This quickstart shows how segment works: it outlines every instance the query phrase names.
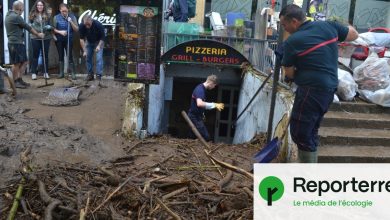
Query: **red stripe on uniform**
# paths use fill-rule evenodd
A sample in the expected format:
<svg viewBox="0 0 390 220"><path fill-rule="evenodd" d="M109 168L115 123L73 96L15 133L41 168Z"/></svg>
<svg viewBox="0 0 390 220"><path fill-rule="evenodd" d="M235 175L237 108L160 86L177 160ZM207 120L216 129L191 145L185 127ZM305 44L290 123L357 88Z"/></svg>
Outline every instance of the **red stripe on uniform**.
<svg viewBox="0 0 390 220"><path fill-rule="evenodd" d="M303 56L321 47L328 45L328 44L336 42L338 39L338 37L337 37L335 38L334 38L330 40L326 41L316 45L309 49L298 54L298 56Z"/></svg>

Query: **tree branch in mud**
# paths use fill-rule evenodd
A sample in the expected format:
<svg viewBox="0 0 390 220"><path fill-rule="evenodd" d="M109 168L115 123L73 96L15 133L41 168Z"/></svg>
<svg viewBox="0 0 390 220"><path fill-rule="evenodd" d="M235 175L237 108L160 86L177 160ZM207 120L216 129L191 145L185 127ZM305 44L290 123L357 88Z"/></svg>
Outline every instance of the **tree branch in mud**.
<svg viewBox="0 0 390 220"><path fill-rule="evenodd" d="M176 220L181 220L181 217L174 212L170 209L169 208L166 204L162 202L159 198L155 197L155 199L159 205L167 211L169 215L175 219Z"/></svg>
<svg viewBox="0 0 390 220"><path fill-rule="evenodd" d="M245 170L240 168L227 163L219 160L215 158L211 155L209 154L207 150L204 150L204 151L208 157L209 157L217 163L223 167L227 169L229 169L233 171L241 174L253 180L254 177L253 174L250 173Z"/></svg>
<svg viewBox="0 0 390 220"><path fill-rule="evenodd" d="M92 211L92 213L96 212L98 210L110 200L118 191L130 181L133 177L134 176L130 176L109 195L101 204Z"/></svg>
<svg viewBox="0 0 390 220"><path fill-rule="evenodd" d="M39 191L41 199L47 204L49 204L45 209L44 219L47 220L51 220L53 219L52 214L53 210L62 203L60 200L50 197L45 188L45 187L44 183L40 180L38 180Z"/></svg>

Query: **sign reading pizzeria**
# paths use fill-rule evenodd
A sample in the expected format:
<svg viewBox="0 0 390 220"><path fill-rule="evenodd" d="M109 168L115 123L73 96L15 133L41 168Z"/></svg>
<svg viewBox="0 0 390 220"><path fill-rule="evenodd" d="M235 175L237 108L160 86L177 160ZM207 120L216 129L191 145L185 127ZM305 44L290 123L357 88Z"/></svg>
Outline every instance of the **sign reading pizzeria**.
<svg viewBox="0 0 390 220"><path fill-rule="evenodd" d="M161 11L162 5L161 1L134 1L135 5L120 5L119 14L116 25L116 37L118 41L115 54L115 59L116 65L114 79L120 81L138 82L147 84L158 83L160 59L160 52L161 44L160 40L161 24Z"/></svg>
<svg viewBox="0 0 390 220"><path fill-rule="evenodd" d="M248 60L239 52L235 49L227 45L217 41L211 40L196 40L192 41L189 41L178 45L172 48L168 51L162 56L162 61L166 63L196 63L210 65L219 65L240 66L244 62L248 62Z"/></svg>

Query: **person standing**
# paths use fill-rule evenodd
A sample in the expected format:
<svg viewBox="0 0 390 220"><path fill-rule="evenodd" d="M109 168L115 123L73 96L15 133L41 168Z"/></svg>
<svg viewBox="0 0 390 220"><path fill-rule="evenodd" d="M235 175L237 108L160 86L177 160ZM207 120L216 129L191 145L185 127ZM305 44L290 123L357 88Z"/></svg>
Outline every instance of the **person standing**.
<svg viewBox="0 0 390 220"><path fill-rule="evenodd" d="M69 13L69 9L67 5L62 2L59 6L60 13L53 17L53 22L55 37L57 39L55 43L56 45L59 57L59 78L64 78L64 56L65 58L64 50L66 51L69 61L69 66L71 69L72 79L76 79L75 70L75 63L73 59L72 48L73 50L73 34L79 30L78 24L75 16ZM69 41L69 46L68 44Z"/></svg>
<svg viewBox="0 0 390 220"><path fill-rule="evenodd" d="M24 34L23 30L25 29L34 35L40 38L44 37L44 33L39 33L29 25L25 22L21 16L24 10L24 3L21 1L15 1L12 6L12 10L8 12L5 18L5 27L7 32L9 53L10 57L10 64L13 64L12 71L15 82L15 87L23 89L30 85L22 80L22 75L26 69L28 62L24 40Z"/></svg>
<svg viewBox="0 0 390 220"><path fill-rule="evenodd" d="M355 40L358 36L357 32L352 26L347 27L336 22L326 21L306 21L306 17L304 11L298 6L292 4L284 7L280 13L280 23L287 32L291 34L284 43L284 51L282 62L286 76L290 79L294 80L298 87L296 91L290 122L290 131L293 141L298 145L298 155L300 162L307 163L317 163L317 146L319 145L318 130L323 117L333 100L338 83L337 69L338 67L338 41L350 41Z"/></svg>
<svg viewBox="0 0 390 220"><path fill-rule="evenodd" d="M224 104L220 103L206 102L206 90L211 90L215 88L217 84L217 75L209 75L204 83L197 85L192 94L190 108L188 112L188 116L195 126L199 132L206 141L210 141L210 136L205 125L203 120L204 118L204 110L210 110L215 108L219 111L222 111L224 108Z"/></svg>
<svg viewBox="0 0 390 220"><path fill-rule="evenodd" d="M103 69L103 60L104 34L104 29L103 25L99 22L95 20L89 15L85 15L83 18L83 22L80 26L80 44L83 51L83 56L86 57L86 63L88 75L84 80L89 81L94 80L93 67L93 56L96 51L96 79L101 80Z"/></svg>
<svg viewBox="0 0 390 220"><path fill-rule="evenodd" d="M31 69L32 73L32 79L35 80L37 79L38 67L38 60L41 54L44 56L44 65L43 74L45 78L49 78L48 69L48 55L50 44L52 37L51 33L52 27L50 24L50 17L47 11L47 4L41 0L37 0L34 4L30 12L29 19L31 23L32 28L36 30L36 31L40 33L44 33L44 37L43 40L38 38L31 34L32 50L33 51L32 56L32 65Z"/></svg>
<svg viewBox="0 0 390 220"><path fill-rule="evenodd" d="M173 18L175 22L188 22L189 19L188 14L188 4L187 0L174 0L172 8L172 12Z"/></svg>

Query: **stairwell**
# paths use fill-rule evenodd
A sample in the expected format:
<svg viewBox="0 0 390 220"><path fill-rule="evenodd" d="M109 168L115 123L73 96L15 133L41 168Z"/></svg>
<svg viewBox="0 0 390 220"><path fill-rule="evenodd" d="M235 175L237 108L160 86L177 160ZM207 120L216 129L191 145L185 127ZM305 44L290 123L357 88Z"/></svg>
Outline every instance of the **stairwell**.
<svg viewBox="0 0 390 220"><path fill-rule="evenodd" d="M390 108L386 108L373 104L361 102L343 102L332 104L321 125L319 133L320 137L320 145L318 149L318 162L323 163L386 163L390 162Z"/></svg>

